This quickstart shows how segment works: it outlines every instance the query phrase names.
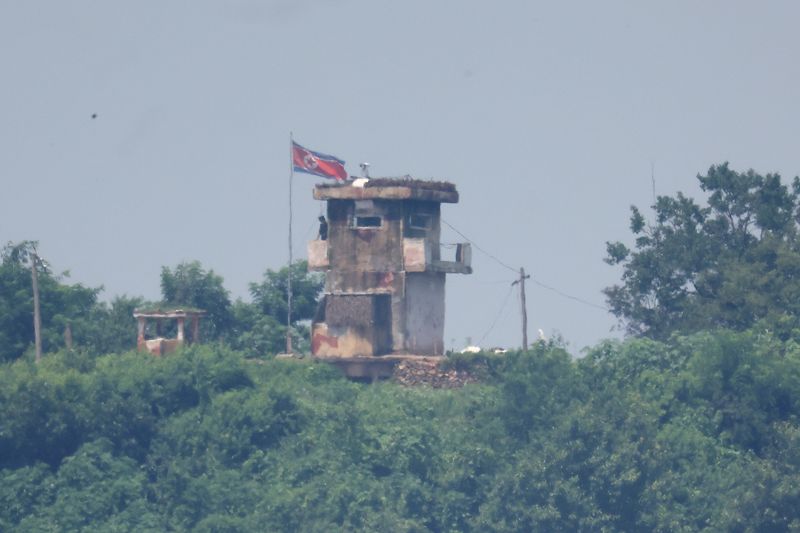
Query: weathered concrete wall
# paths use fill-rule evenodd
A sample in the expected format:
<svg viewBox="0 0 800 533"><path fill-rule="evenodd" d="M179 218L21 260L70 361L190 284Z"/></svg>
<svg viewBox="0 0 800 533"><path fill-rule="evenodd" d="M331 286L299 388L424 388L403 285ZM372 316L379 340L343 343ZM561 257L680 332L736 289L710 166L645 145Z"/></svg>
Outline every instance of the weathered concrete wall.
<svg viewBox="0 0 800 533"><path fill-rule="evenodd" d="M401 272L350 271L329 271L326 276L325 290L326 294L350 294L357 293L380 294L403 294L405 273Z"/></svg>
<svg viewBox="0 0 800 533"><path fill-rule="evenodd" d="M328 249L328 241L317 239L308 242L307 248L308 260L308 269L311 271L325 271L329 268Z"/></svg>
<svg viewBox="0 0 800 533"><path fill-rule="evenodd" d="M324 321L315 322L312 327L312 354L334 357L367 356L385 355L391 351L391 331L392 327L391 294L361 294L331 295L325 296Z"/></svg>
<svg viewBox="0 0 800 533"><path fill-rule="evenodd" d="M426 246L426 240L421 238L404 238L403 243L404 267L407 272L424 272L431 262L431 251L429 246Z"/></svg>
<svg viewBox="0 0 800 533"><path fill-rule="evenodd" d="M142 345L138 346L140 351L147 351L152 354L159 356L174 352L184 343L182 339L174 339L156 338L154 339L144 340Z"/></svg>
<svg viewBox="0 0 800 533"><path fill-rule="evenodd" d="M325 323L315 323L312 328L312 354L319 356L334 357L370 356L375 355L373 345L369 338L365 336L363 331L345 326L329 326Z"/></svg>
<svg viewBox="0 0 800 533"><path fill-rule="evenodd" d="M405 297L405 273L400 273L403 275L402 282L402 290L392 294L391 299L391 311L392 315L391 332L391 350L395 353L401 353L405 352L406 340L405 330L406 320Z"/></svg>
<svg viewBox="0 0 800 533"><path fill-rule="evenodd" d="M438 355L444 353L445 288L445 273L408 273L406 277L405 304L405 349L414 354L427 354Z"/></svg>
<svg viewBox="0 0 800 533"><path fill-rule="evenodd" d="M353 218L356 212L356 204L352 201L329 201L328 211L329 217L329 250L330 268L334 271L380 271L385 272L402 270L402 206L397 202L375 200L372 205L374 215L382 217L382 226L378 228L363 228L357 229L353 227Z"/></svg>
<svg viewBox="0 0 800 533"><path fill-rule="evenodd" d="M390 352L405 352L405 317L406 313L405 296L406 272L362 272L358 271L344 272L328 271L326 278L325 293L330 297L349 294L386 295L390 296L390 332L388 340L389 346L383 353ZM327 312L314 321L321 322L325 321L324 317Z"/></svg>

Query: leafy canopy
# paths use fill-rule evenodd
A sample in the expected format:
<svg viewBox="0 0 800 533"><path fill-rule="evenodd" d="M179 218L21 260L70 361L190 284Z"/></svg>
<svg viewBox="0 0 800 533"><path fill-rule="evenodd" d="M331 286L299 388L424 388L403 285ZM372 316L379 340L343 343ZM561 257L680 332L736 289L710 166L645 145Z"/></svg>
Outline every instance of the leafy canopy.
<svg viewBox="0 0 800 533"><path fill-rule="evenodd" d="M706 175L697 175L701 188L708 194L707 205L701 205L682 194L658 197L653 209L655 221L648 223L637 207L631 207L630 228L636 239L633 250L621 242L608 242L606 263L623 266L622 283L604 289L612 311L625 325L629 333L663 339L676 331L689 332L722 327L743 330L756 325L775 331L783 338L799 335L800 321L800 245L798 235L800 179L795 178L790 188L783 184L778 174L761 175L753 171L736 172L725 163L710 168Z"/></svg>
<svg viewBox="0 0 800 533"><path fill-rule="evenodd" d="M68 273L57 276L53 275L36 253L35 249L37 242L24 241L19 243L8 243L0 254L0 346L0 361L7 361L19 358L34 341L33 314L33 295L31 273L31 265L35 264L38 278L42 325L42 340L45 351L53 351L65 346L64 331L69 326L77 342L85 339L92 329L91 311L96 304L101 288L91 288L78 284L63 283Z"/></svg>
<svg viewBox="0 0 800 533"><path fill-rule="evenodd" d="M179 263L174 269L164 266L161 272L161 290L164 301L169 305L181 305L194 307L207 311L207 315L203 322L201 336L205 339L213 339L221 337L232 327L233 316L231 310L231 303L228 290L223 287L223 278L210 270L205 270L199 261L192 261Z"/></svg>
<svg viewBox="0 0 800 533"><path fill-rule="evenodd" d="M230 341L233 347L254 355L269 353L278 353L284 349L286 334L286 322L288 311L286 298L288 286L289 267L284 267L276 271L266 269L261 282L249 284L252 302L248 303L237 301L233 309L236 324L236 333ZM308 328L302 323L313 318L324 281L320 274L307 271L307 262L303 260L291 264L292 288L292 331L293 343L301 352L308 350Z"/></svg>
<svg viewBox="0 0 800 533"><path fill-rule="evenodd" d="M0 531L429 531L798 531L800 524L800 345L757 331L715 331L674 337L667 343L643 338L604 342L576 361L560 347L537 342L530 350L472 360L485 369L483 382L452 391L387 383L362 384L348 381L333 367L310 360L253 361L221 345L190 346L162 359L135 352L96 357L65 350L44 358L39 366L27 361L0 364Z"/></svg>

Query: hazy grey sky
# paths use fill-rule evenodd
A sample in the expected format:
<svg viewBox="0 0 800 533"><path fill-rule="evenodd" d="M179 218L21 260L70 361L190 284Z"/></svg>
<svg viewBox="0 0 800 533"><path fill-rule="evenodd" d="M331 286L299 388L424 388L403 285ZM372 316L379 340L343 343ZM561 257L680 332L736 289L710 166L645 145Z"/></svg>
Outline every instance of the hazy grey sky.
<svg viewBox="0 0 800 533"><path fill-rule="evenodd" d="M310 148L338 155L355 175L360 161L370 161L373 175L432 178L456 182L462 203L443 207L443 218L514 269L523 266L538 281L589 302L604 304L601 288L616 282L620 273L603 262L606 240L629 240L628 206L652 204L651 162L659 195L682 191L697 197L695 174L727 159L735 169L779 172L787 179L800 173L800 48L797 35L800 7L797 2L687 1L656 2L298 1L27 1L1 0L0 5L0 241L39 239L41 252L57 270L71 270L72 280L105 288L104 298L125 294L158 299L160 266L196 259L223 276L234 297L247 297L247 284L287 261L288 134ZM446 347L463 346L466 336L478 343L499 314L514 274L476 250L473 275L448 277ZM605 312L528 283L529 331L561 332L574 352L609 335L616 320ZM298 173L295 178L295 256L305 257L305 242L314 236L319 205L310 194L316 178ZM520 345L520 322L516 291L482 345ZM447 230L442 239L453 243L462 239Z"/></svg>

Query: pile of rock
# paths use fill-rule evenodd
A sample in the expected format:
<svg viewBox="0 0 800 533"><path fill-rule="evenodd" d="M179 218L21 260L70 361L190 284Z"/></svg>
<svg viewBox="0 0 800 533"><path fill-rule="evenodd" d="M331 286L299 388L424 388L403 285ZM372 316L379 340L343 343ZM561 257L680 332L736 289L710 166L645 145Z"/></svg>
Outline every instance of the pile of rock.
<svg viewBox="0 0 800 533"><path fill-rule="evenodd" d="M458 388L470 383L478 383L478 378L467 370L447 369L440 368L438 361L427 359L409 360L399 362L395 367L392 380L406 386L415 386L424 385L436 388Z"/></svg>

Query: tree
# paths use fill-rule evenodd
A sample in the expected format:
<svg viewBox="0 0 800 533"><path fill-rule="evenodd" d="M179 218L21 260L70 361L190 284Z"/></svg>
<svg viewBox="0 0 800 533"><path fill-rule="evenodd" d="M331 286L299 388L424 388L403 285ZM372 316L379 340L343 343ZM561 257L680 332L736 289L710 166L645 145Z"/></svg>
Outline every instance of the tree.
<svg viewBox="0 0 800 533"><path fill-rule="evenodd" d="M5 361L17 358L34 342L33 309L30 263L35 242L25 241L21 243L8 243L2 250L0 268L0 359ZM41 306L42 342L45 351L52 351L64 346L64 333L67 325L77 338L90 329L90 314L97 301L97 296L102 289L85 287L81 284L67 284L62 281L68 275L67 271L58 277L52 275L40 260L36 264Z"/></svg>
<svg viewBox="0 0 800 533"><path fill-rule="evenodd" d="M703 206L679 192L675 197L660 196L653 207L655 221L649 224L636 206L631 208L630 228L636 238L633 251L621 242L607 243L607 263L623 266L622 283L603 290L612 311L632 334L664 339L675 331L688 332L720 327L742 330L757 324L777 332L785 339L800 327L800 243L798 235L800 181L797 177L789 189L777 174L760 175L753 171L735 172L725 163L710 168L705 176L698 175L700 186L708 195L707 205Z"/></svg>
<svg viewBox="0 0 800 533"><path fill-rule="evenodd" d="M173 271L166 266L162 267L161 278L161 288L165 306L189 306L204 310L208 313L201 329L201 336L206 339L214 339L223 338L233 325L233 318L229 293L223 286L224 279L212 270L206 271L199 261L181 262Z"/></svg>
<svg viewBox="0 0 800 533"><path fill-rule="evenodd" d="M133 314L135 309L149 306L141 297L131 297L123 295L114 297L110 302L98 302L93 308L89 317L89 323L88 327L76 333L75 341L77 346L88 348L93 355L100 355L110 353L119 353L136 349L137 335L137 330Z"/></svg>
<svg viewBox="0 0 800 533"><path fill-rule="evenodd" d="M279 353L284 350L285 346L286 323L264 313L257 304L237 300L232 307L235 319L235 324L234 334L230 340L232 347L253 356Z"/></svg>
<svg viewBox="0 0 800 533"><path fill-rule="evenodd" d="M232 340L233 347L255 355L273 354L284 350L286 334L286 321L288 309L286 299L289 270L287 266L275 271L267 268L260 283L250 283L251 303L236 301L234 308L236 334ZM311 319L315 313L318 299L324 285L324 281L321 275L308 272L307 261L301 260L292 264L292 314L293 344L302 352L308 349L308 328L302 323Z"/></svg>
<svg viewBox="0 0 800 533"><path fill-rule="evenodd" d="M324 281L321 275L308 272L307 261L303 260L291 264L292 284L292 322L311 319L316 311L317 301L324 285ZM250 290L254 303L259 306L263 313L285 323L288 309L286 299L289 270L286 266L277 271L266 270L261 283L250 283Z"/></svg>

